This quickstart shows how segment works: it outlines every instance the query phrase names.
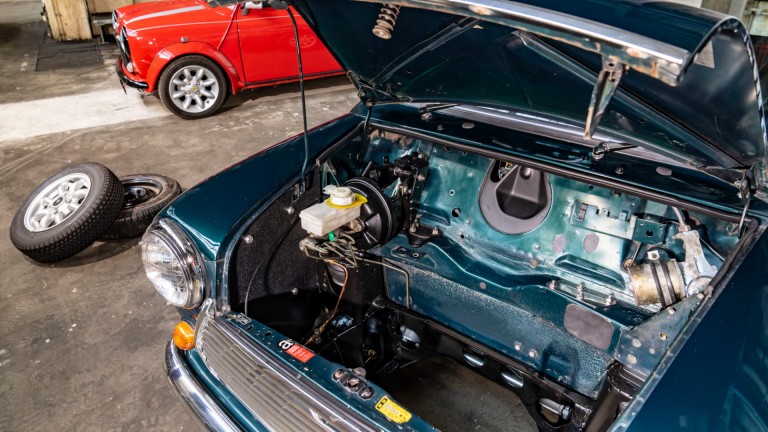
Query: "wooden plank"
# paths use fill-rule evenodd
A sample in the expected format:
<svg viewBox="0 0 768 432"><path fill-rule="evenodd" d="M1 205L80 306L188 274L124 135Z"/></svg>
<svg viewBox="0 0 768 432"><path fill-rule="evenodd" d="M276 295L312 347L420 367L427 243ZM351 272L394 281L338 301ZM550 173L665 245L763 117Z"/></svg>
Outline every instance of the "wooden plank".
<svg viewBox="0 0 768 432"><path fill-rule="evenodd" d="M92 38L87 6L85 0L44 0L47 17L51 31L51 35L54 40L59 41L88 40Z"/></svg>

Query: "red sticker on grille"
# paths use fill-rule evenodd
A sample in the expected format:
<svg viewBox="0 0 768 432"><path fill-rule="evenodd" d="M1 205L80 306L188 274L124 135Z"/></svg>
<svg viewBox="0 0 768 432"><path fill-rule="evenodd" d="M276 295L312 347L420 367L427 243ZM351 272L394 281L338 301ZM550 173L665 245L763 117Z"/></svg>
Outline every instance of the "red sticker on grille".
<svg viewBox="0 0 768 432"><path fill-rule="evenodd" d="M278 343L278 346L284 350L288 354L303 363L305 363L312 358L315 354L311 351L300 345L291 340L283 340Z"/></svg>

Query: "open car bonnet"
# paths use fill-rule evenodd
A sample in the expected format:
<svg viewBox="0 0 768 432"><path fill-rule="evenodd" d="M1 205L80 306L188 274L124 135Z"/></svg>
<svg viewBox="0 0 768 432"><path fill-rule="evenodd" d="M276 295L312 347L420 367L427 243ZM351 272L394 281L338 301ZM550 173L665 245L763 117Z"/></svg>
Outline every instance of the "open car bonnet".
<svg viewBox="0 0 768 432"><path fill-rule="evenodd" d="M754 52L748 35L739 20L710 11L664 2L591 0L574 2L555 0L526 0L515 2L492 0L409 0L386 4L355 0L295 0L296 6L342 64L360 90L359 95L368 106L387 103L453 103L509 112L546 125L571 125L580 131L573 141L585 145L621 143L643 147L731 182L749 171L763 178L766 144L763 111Z"/></svg>

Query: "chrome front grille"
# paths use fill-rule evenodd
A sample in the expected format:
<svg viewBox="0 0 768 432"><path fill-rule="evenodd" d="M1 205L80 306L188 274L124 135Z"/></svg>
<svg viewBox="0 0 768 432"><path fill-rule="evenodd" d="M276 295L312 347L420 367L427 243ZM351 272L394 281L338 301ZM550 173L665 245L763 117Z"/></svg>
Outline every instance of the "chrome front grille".
<svg viewBox="0 0 768 432"><path fill-rule="evenodd" d="M347 431L376 430L360 420L347 408L331 397L327 392L311 383L297 378L295 373L262 348L244 338L234 326L225 321L206 317L202 313L196 334L196 347L207 367L247 408L255 418L271 431L287 432L300 431Z"/></svg>
<svg viewBox="0 0 768 432"><path fill-rule="evenodd" d="M120 33L116 35L116 39L119 53L122 59L124 65L128 65L131 61L130 55L130 51L127 36L127 32L124 26Z"/></svg>

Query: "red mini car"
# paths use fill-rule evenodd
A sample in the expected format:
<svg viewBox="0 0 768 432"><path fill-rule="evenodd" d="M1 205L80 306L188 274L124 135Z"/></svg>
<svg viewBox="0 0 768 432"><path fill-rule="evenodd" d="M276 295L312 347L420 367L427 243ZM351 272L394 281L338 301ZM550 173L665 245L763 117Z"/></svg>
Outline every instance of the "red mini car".
<svg viewBox="0 0 768 432"><path fill-rule="evenodd" d="M209 116L219 109L229 95L244 89L290 82L298 80L296 40L289 10L282 10L264 3L237 3L233 1L170 0L126 6L113 11L113 24L121 56L116 66L117 74L122 84L150 93L156 92L166 107L181 118L194 119ZM299 15L295 14L301 50L304 75L306 79L324 77L344 73L341 67Z"/></svg>

